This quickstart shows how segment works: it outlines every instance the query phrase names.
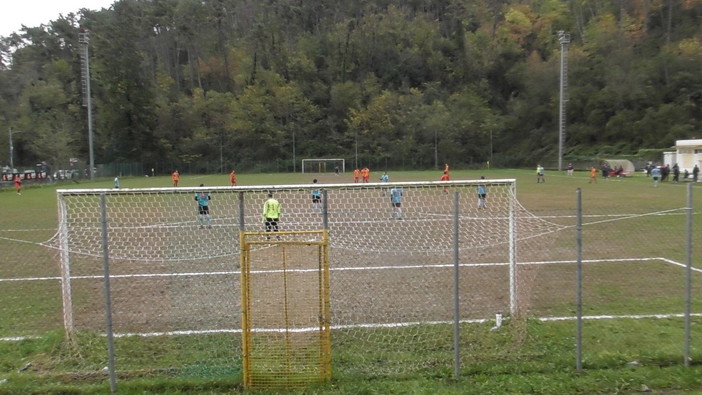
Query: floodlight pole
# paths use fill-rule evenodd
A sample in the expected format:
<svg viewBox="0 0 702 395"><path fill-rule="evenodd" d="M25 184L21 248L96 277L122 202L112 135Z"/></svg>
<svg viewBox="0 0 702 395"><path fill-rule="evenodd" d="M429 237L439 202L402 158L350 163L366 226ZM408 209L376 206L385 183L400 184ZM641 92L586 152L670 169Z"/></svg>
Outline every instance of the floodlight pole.
<svg viewBox="0 0 702 395"><path fill-rule="evenodd" d="M562 31L558 32L559 41L561 45L560 70L560 84L559 107L559 136L558 159L558 170L562 171L563 156L565 139L566 119L567 87L567 69L568 47L570 43L570 35Z"/></svg>
<svg viewBox="0 0 702 395"><path fill-rule="evenodd" d="M293 128L292 133L292 151L293 169L293 173L296 173L296 137L295 128Z"/></svg>
<svg viewBox="0 0 702 395"><path fill-rule="evenodd" d="M355 156L354 169L358 169L358 130L355 130Z"/></svg>
<svg viewBox="0 0 702 395"><path fill-rule="evenodd" d="M439 169L438 160L438 131L439 130L435 129L434 138L434 156L435 166L435 170L437 170Z"/></svg>
<svg viewBox="0 0 702 395"><path fill-rule="evenodd" d="M89 35L88 31L83 33L79 33L79 42L82 48L81 55L82 79L84 98L84 106L87 107L88 129L89 161L89 168L90 180L93 181L95 177L94 170L93 134L92 106L91 99L90 74L89 57Z"/></svg>
<svg viewBox="0 0 702 395"><path fill-rule="evenodd" d="M13 134L23 133L25 132L21 131L15 130L14 132L10 126L9 131L9 162L11 171L14 172L14 151L13 138Z"/></svg>

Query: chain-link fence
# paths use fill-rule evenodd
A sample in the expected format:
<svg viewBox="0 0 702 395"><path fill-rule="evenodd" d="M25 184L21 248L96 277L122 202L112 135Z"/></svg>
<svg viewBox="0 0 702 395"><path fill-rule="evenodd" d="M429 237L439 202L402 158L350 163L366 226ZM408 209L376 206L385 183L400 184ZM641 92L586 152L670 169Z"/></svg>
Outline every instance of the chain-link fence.
<svg viewBox="0 0 702 395"><path fill-rule="evenodd" d="M516 352L528 334L528 321L573 321L571 337L576 339L572 363L580 368L596 365L609 355L624 359L642 349L677 355L690 360L690 323L700 315L691 308L702 299L701 268L694 261L701 237L693 231L695 215L691 186L674 201L635 196L601 200L576 192L567 197L552 197L570 202L527 209L517 200L513 181L475 181L349 185L325 185L325 205L314 201L315 185L244 188L163 188L144 190L66 190L59 204L60 221L51 210L1 217L0 244L4 252L0 258L0 338L14 340L63 329L79 344L113 336L111 356L70 366L75 372L98 371L108 365L125 374L171 375L213 378L241 373L241 296L238 241L240 229L261 227L261 206L270 190L283 206L283 230L330 229L330 281L332 320L332 369L366 376L403 374L434 369L460 369L503 358L510 352ZM652 333L633 345L624 340L631 332L646 333L648 320L668 320L669 331ZM611 323L612 338L588 336L590 326ZM206 217L196 208L198 194L209 193L212 208ZM676 350L661 350L660 337L680 338ZM272 248L256 252L279 260L278 252ZM398 187L402 192L400 202L391 200ZM479 195L481 185L487 192L483 202ZM36 222L37 216L49 218L48 222ZM508 330L508 340L499 339Z"/></svg>

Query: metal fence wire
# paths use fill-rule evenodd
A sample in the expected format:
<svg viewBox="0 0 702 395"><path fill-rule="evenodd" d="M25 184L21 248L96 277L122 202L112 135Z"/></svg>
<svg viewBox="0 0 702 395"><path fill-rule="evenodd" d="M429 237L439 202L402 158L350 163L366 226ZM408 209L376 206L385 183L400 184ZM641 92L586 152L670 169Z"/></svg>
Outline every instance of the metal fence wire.
<svg viewBox="0 0 702 395"><path fill-rule="evenodd" d="M77 346L99 338L108 351L92 363L75 363L69 368L80 373L108 370L114 387L119 373L214 378L243 374L246 348L305 358L316 356L285 353L285 347L301 347L305 354L324 347L303 347L320 339L304 337L329 325L332 369L370 377L404 374L451 368L456 376L472 365L505 359L515 352L528 359L531 351L520 349L528 335L528 321L571 322L576 343L572 364L580 371L608 356L625 359L652 352L680 356L680 364L689 365L694 349L691 336L692 322L701 315L692 309L702 301L702 269L693 259L701 237L695 233L692 185L675 201L652 200L649 204L583 199L584 191L574 192L572 210L526 209L517 199L514 180L241 187L59 190L57 227L37 228L29 218L0 219L0 292L6 299L0 306L0 339L13 342L63 329ZM328 263L329 310L320 305L321 298L305 299L315 281L319 251L303 237L318 231L328 232L328 249L323 255ZM254 256L246 278L257 283L256 292L243 295L240 236L253 230L263 240L245 249ZM648 320L669 321L665 334L652 333L635 344L610 340L645 331ZM244 320L242 300L278 320L279 326ZM277 229L262 216L262 204L272 197L283 206ZM298 339L266 345L242 343L242 322L249 322L250 339ZM611 323L613 336L606 339L588 336L589 328ZM273 388L295 381L291 377L270 382ZM207 212L198 207L200 195L209 203ZM51 209L31 215L57 216ZM283 252L285 243L302 247ZM679 340L661 344L660 336ZM281 374L296 374L295 369L281 369ZM267 289L265 278L277 279ZM329 320L320 318L319 310L329 314ZM283 243L266 243L270 237ZM325 369L320 380L330 377Z"/></svg>

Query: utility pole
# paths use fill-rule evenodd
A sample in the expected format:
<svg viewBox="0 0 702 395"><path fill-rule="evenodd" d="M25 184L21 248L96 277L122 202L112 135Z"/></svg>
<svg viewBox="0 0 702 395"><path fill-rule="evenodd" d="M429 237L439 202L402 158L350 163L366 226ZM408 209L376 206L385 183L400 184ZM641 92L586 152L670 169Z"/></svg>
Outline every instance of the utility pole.
<svg viewBox="0 0 702 395"><path fill-rule="evenodd" d="M90 71L89 60L89 32L84 32L79 34L79 42L82 48L81 55L81 68L82 74L81 76L84 98L83 106L87 107L88 129L89 161L89 168L90 180L93 181L95 177L94 168L93 137L92 102L91 101Z"/></svg>
<svg viewBox="0 0 702 395"><path fill-rule="evenodd" d="M558 159L558 170L562 172L563 166L563 157L565 141L566 125L566 104L568 100L567 96L568 82L567 84L568 58L568 47L570 43L570 34L566 33L563 30L558 32L559 41L561 46L560 69L560 84L559 107L559 136Z"/></svg>
<svg viewBox="0 0 702 395"><path fill-rule="evenodd" d="M14 151L13 138L13 134L23 133L23 131L12 130L12 126L9 129L9 159L10 171L13 172L15 171L14 164Z"/></svg>
<svg viewBox="0 0 702 395"><path fill-rule="evenodd" d="M9 157L10 171L14 173L13 153L13 142L12 133L12 129L10 126L9 131Z"/></svg>

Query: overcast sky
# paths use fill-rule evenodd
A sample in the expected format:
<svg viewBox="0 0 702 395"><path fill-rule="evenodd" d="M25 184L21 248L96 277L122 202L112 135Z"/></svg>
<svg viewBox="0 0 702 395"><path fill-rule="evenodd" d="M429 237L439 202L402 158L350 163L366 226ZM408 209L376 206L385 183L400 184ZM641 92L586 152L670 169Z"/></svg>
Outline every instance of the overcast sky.
<svg viewBox="0 0 702 395"><path fill-rule="evenodd" d="M57 20L60 14L66 15L71 12L77 13L82 8L97 10L104 8L109 8L115 0L0 0L0 36L7 36L12 33L20 30L23 24L28 27L35 27L43 24L47 24L52 20Z"/></svg>

